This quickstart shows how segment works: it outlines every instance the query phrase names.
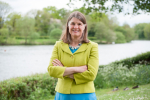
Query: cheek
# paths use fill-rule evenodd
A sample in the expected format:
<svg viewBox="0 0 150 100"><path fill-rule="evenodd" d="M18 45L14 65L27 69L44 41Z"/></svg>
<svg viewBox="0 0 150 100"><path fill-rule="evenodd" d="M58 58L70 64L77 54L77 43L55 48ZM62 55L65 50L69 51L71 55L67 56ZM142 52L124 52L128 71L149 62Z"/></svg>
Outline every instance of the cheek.
<svg viewBox="0 0 150 100"><path fill-rule="evenodd" d="M83 33L85 29L85 28L86 27L82 27L81 29Z"/></svg>

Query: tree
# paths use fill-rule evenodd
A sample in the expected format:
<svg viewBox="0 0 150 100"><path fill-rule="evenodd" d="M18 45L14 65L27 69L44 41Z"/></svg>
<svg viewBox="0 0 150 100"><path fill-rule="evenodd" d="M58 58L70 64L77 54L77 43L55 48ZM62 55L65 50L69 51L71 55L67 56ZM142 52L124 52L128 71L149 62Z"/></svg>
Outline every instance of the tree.
<svg viewBox="0 0 150 100"><path fill-rule="evenodd" d="M150 23L146 25L144 29L144 35L146 38L146 39L150 40Z"/></svg>
<svg viewBox="0 0 150 100"><path fill-rule="evenodd" d="M129 42L135 38L134 28L133 30L133 28L129 28L131 27L127 24L124 24L123 27L125 30L124 34L127 42Z"/></svg>
<svg viewBox="0 0 150 100"><path fill-rule="evenodd" d="M50 26L51 20L51 15L47 12L38 10L35 18L35 28L36 32L40 33L41 36L47 36L48 34L49 24Z"/></svg>
<svg viewBox="0 0 150 100"><path fill-rule="evenodd" d="M102 41L106 36L107 30L108 29L106 25L104 23L100 22L98 23L97 23L94 30L95 30L95 37L100 40L101 43Z"/></svg>
<svg viewBox="0 0 150 100"><path fill-rule="evenodd" d="M116 33L116 37L117 37L115 41L115 43L126 43L125 36L124 37L123 33L119 32L114 32Z"/></svg>
<svg viewBox="0 0 150 100"><path fill-rule="evenodd" d="M63 25L65 26L65 25L67 21L68 16L69 18L70 12L70 11L66 9L63 8L58 10L59 16L62 18L60 19Z"/></svg>
<svg viewBox="0 0 150 100"><path fill-rule="evenodd" d="M144 33L144 29L147 24L148 23L141 23L134 26L135 33L137 37L137 38L141 39L145 39Z"/></svg>
<svg viewBox="0 0 150 100"><path fill-rule="evenodd" d="M131 27L127 24L122 25L124 26L119 26L115 28L116 33L117 32L120 32L124 34L122 35L124 35L127 42L129 42L135 38L134 28L133 30L133 28L129 28Z"/></svg>
<svg viewBox="0 0 150 100"><path fill-rule="evenodd" d="M53 17L51 18L61 19L61 18L57 9L55 6L48 6L47 8L43 8L43 11L47 12Z"/></svg>
<svg viewBox="0 0 150 100"><path fill-rule="evenodd" d="M85 7L86 8L88 12L93 12L93 11L102 13L103 11L107 12L110 11L115 12L113 11L118 11L119 13L125 11L126 9L127 8L123 5L126 4L132 6L133 6L132 12L133 14L137 14L142 13L139 11L149 12L150 14L150 1L148 0L131 0L133 1L127 0L108 0L110 1L106 0L69 0L71 1L67 4L70 6L72 6L75 4L72 2L76 1L77 2L82 1L83 3L83 7ZM110 2L112 4L110 8L107 5L106 7L106 3L107 3ZM126 14L130 14L130 12L126 12Z"/></svg>
<svg viewBox="0 0 150 100"><path fill-rule="evenodd" d="M7 28L1 28L0 31L0 43L2 44L6 44L7 43L7 39L9 35L9 32Z"/></svg>
<svg viewBox="0 0 150 100"><path fill-rule="evenodd" d="M116 38L116 34L110 29L109 29L105 31L107 32L106 33L105 38L108 44L109 43L115 42Z"/></svg>
<svg viewBox="0 0 150 100"><path fill-rule="evenodd" d="M4 23L4 20L6 16L9 12L11 9L11 7L9 6L10 5L4 2L0 1L0 29L1 29Z"/></svg>
<svg viewBox="0 0 150 100"><path fill-rule="evenodd" d="M40 34L36 32L34 32L30 34L29 39L30 43L33 42L40 37Z"/></svg>
<svg viewBox="0 0 150 100"><path fill-rule="evenodd" d="M50 35L51 31L56 28L61 29L62 29L62 27L61 23L54 22L50 24L48 31L48 35Z"/></svg>
<svg viewBox="0 0 150 100"><path fill-rule="evenodd" d="M27 44L27 40L31 34L35 32L34 25L35 27L35 20L32 18L24 17L20 19L19 19L16 24L16 32L18 32L21 36L25 37L25 44Z"/></svg>
<svg viewBox="0 0 150 100"><path fill-rule="evenodd" d="M18 21L21 17L21 14L13 12L14 13L10 13L7 17L7 19L5 23L9 30L10 34L10 36L12 36L19 35L15 33L16 25L17 19Z"/></svg>
<svg viewBox="0 0 150 100"><path fill-rule="evenodd" d="M58 40L60 37L62 33L62 30L58 28L56 28L52 30L50 34L50 39L54 39Z"/></svg>

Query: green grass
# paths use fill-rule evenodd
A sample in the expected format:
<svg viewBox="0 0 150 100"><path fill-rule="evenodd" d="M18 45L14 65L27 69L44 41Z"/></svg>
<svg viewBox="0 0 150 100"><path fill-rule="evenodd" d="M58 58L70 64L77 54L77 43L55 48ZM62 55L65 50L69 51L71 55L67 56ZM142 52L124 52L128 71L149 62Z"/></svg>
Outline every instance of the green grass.
<svg viewBox="0 0 150 100"><path fill-rule="evenodd" d="M29 39L27 39L27 44L39 45L43 45L56 44L54 43L58 40L54 39L37 39L33 41L29 41ZM8 40L7 43L9 45L21 45L25 44L25 39L15 39L13 40Z"/></svg>
<svg viewBox="0 0 150 100"><path fill-rule="evenodd" d="M124 91L123 89L126 87L119 87L119 90L114 92L113 91L112 92L113 88L105 89L98 89L96 90L97 100L150 100L150 84L146 84L148 85L140 85L139 88L133 89L131 88L133 87L129 87L129 90Z"/></svg>
<svg viewBox="0 0 150 100"><path fill-rule="evenodd" d="M146 84L148 85L140 85L139 88L134 89L133 90L131 86L127 87L130 89L125 91L123 89L126 87L119 87L119 90L114 92L113 91L112 92L113 88L105 89L97 89L96 92L97 100L150 100L150 84ZM49 98L47 97L40 97L42 98L38 100L54 100L54 96L50 96Z"/></svg>

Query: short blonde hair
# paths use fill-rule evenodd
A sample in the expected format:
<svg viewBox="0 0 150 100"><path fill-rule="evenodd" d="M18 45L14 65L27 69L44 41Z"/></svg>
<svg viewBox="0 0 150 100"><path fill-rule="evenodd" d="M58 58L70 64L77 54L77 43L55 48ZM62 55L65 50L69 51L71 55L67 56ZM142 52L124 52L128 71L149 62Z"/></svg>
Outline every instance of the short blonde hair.
<svg viewBox="0 0 150 100"><path fill-rule="evenodd" d="M85 28L80 40L81 43L88 43L89 41L87 37L88 37L87 27L86 19L84 15L80 12L78 11L74 11L76 12L71 13L69 17L68 18L66 25L66 28L63 32L60 39L61 40L66 43L68 43L68 44L72 42L70 33L69 32L69 25L68 27L69 22L73 17L78 19L84 24L86 24L85 27Z"/></svg>

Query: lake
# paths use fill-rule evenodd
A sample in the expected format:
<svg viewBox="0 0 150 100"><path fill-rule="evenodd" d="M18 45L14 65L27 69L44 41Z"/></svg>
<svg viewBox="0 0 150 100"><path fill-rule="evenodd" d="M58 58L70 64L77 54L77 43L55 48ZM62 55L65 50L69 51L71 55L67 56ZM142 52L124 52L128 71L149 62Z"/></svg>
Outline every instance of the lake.
<svg viewBox="0 0 150 100"><path fill-rule="evenodd" d="M53 47L53 45L38 45L30 46L21 45L17 46L0 46L0 81L11 78L20 76L24 76L31 75L37 73L43 73L47 72L47 68L49 64L49 62L51 55ZM132 57L145 52L150 51L150 41L142 41L136 40L134 41L129 42L131 43L119 44L111 44L99 45L99 64L102 65L108 64L114 61L119 60L130 57Z"/></svg>

